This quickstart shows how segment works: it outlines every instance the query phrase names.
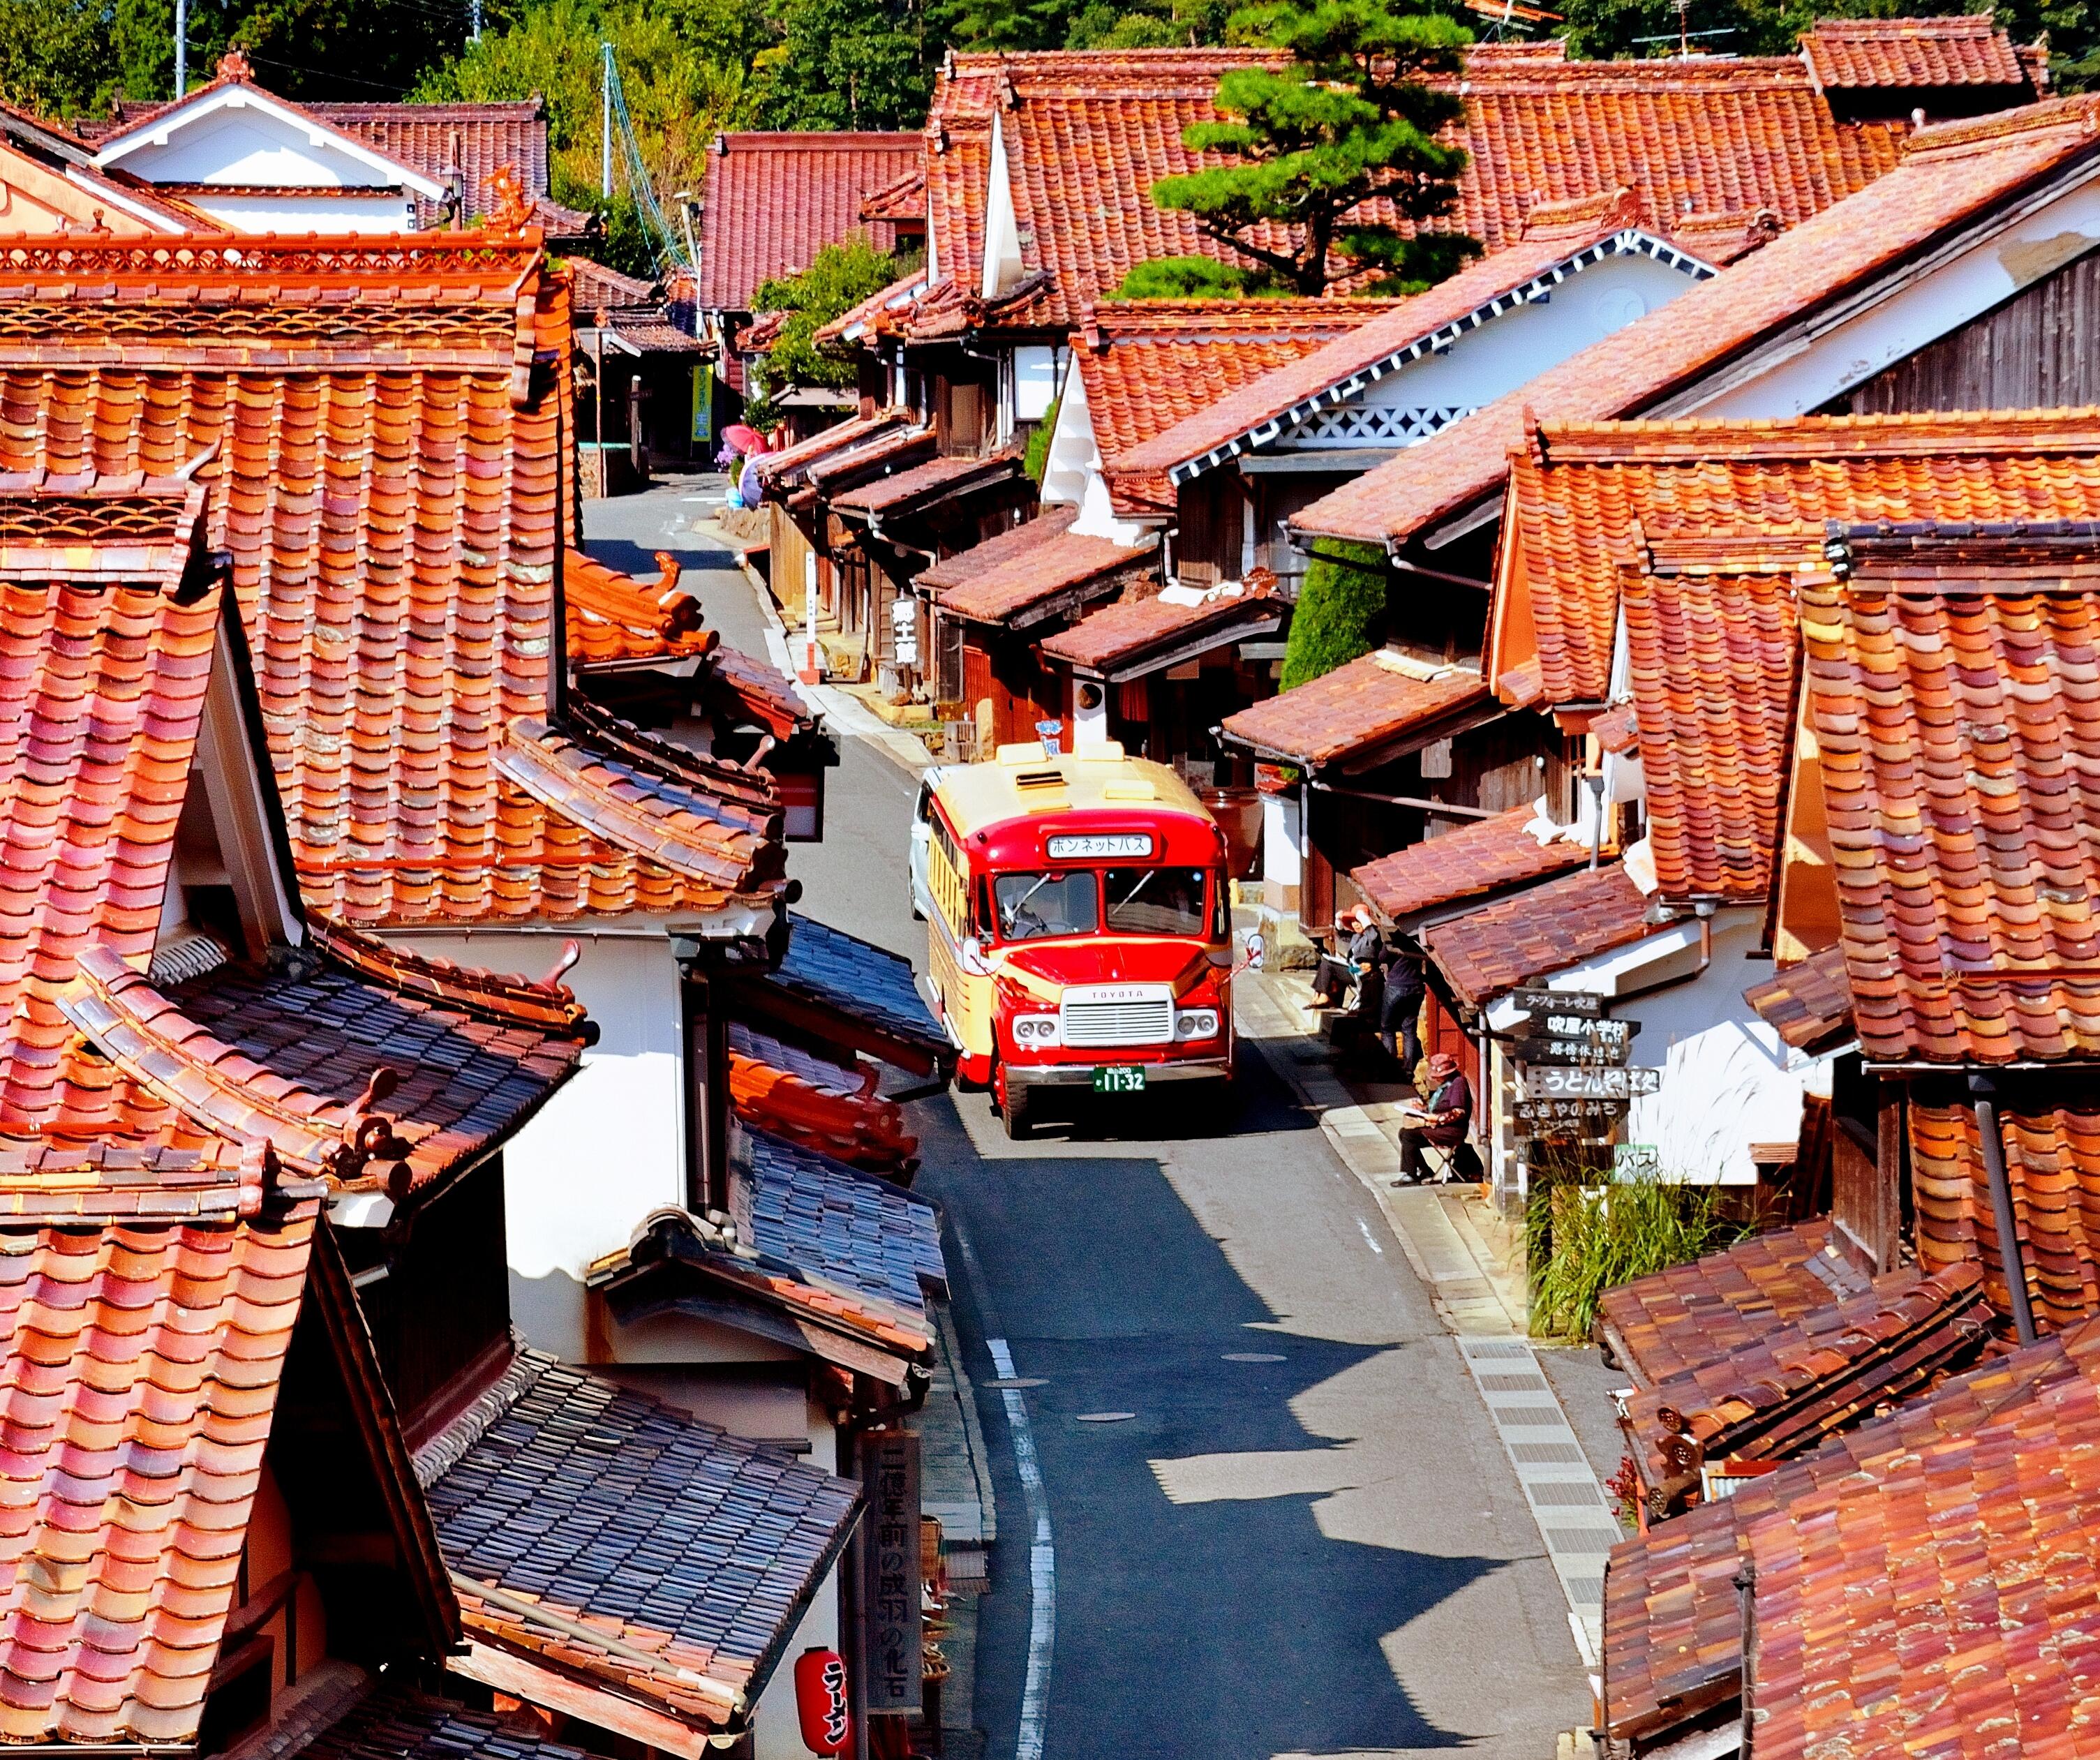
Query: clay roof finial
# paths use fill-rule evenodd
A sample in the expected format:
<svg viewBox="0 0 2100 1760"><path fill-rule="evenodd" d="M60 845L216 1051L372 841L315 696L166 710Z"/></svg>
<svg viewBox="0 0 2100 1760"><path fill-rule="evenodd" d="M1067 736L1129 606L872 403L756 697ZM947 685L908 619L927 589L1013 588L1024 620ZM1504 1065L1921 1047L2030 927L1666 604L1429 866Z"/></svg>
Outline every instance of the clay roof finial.
<svg viewBox="0 0 2100 1760"><path fill-rule="evenodd" d="M522 232L532 222L532 204L526 193L522 176L515 165L504 165L493 172L487 180L494 196L488 214L488 224L492 230L507 233Z"/></svg>
<svg viewBox="0 0 2100 1760"><path fill-rule="evenodd" d="M245 81L253 79L253 66L242 49L236 46L228 50L220 59L216 66L216 75L218 79Z"/></svg>

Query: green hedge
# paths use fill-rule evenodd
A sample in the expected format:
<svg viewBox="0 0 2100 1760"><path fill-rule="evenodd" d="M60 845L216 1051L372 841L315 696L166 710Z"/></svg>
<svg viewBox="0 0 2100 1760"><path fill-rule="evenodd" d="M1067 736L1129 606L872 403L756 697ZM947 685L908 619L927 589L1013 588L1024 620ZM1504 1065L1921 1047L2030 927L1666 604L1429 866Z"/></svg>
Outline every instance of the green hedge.
<svg viewBox="0 0 2100 1760"><path fill-rule="evenodd" d="M1326 540L1304 577L1289 634L1280 688L1287 690L1320 677L1370 651L1376 643L1386 598L1384 554L1377 546Z"/></svg>

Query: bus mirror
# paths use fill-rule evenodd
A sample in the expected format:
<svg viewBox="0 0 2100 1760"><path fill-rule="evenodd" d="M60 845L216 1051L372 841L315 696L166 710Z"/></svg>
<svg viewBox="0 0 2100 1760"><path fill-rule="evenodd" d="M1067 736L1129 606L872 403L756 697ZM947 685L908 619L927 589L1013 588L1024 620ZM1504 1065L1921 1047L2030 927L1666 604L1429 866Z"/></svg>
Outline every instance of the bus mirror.
<svg viewBox="0 0 2100 1760"><path fill-rule="evenodd" d="M1244 934L1243 943L1246 956L1245 964L1247 970L1260 971L1264 969L1265 957L1265 938L1259 929L1250 929Z"/></svg>

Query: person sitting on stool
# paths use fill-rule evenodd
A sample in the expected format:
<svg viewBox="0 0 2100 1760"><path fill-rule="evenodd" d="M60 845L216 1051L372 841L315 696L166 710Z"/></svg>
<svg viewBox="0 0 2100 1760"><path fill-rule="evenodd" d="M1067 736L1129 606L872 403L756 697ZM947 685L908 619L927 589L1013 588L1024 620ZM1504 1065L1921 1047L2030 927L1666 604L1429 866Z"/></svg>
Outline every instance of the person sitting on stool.
<svg viewBox="0 0 2100 1760"><path fill-rule="evenodd" d="M1310 1006L1317 1010L1339 1007L1351 984L1376 959L1380 950L1380 937L1367 912L1352 906L1335 917L1336 951L1322 955L1312 982L1316 995Z"/></svg>
<svg viewBox="0 0 2100 1760"><path fill-rule="evenodd" d="M1466 1177L1478 1178L1478 1160L1466 1140L1474 1102L1470 1086L1453 1056L1439 1052L1428 1060L1428 1073L1434 1088L1426 1105L1410 1107L1402 1115L1406 1121L1398 1134L1402 1176L1391 1182L1394 1186L1423 1183L1429 1176L1422 1148L1429 1144L1445 1151L1446 1182L1459 1178L1462 1169L1471 1169Z"/></svg>

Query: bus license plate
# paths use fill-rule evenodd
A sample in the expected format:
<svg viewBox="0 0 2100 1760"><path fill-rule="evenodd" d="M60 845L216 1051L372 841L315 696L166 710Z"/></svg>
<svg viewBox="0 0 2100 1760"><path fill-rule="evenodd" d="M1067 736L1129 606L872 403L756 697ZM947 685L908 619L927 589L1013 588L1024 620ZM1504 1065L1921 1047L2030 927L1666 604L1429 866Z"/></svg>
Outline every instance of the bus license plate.
<svg viewBox="0 0 2100 1760"><path fill-rule="evenodd" d="M1113 1066L1096 1068L1093 1072L1092 1086L1096 1092L1124 1093L1144 1092L1145 1086L1145 1071L1142 1066Z"/></svg>

